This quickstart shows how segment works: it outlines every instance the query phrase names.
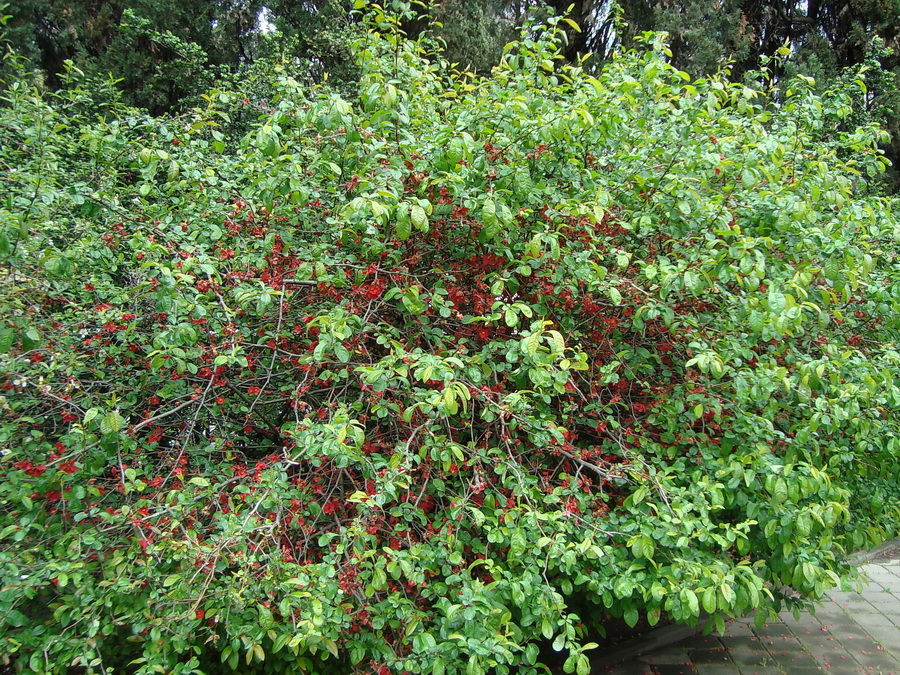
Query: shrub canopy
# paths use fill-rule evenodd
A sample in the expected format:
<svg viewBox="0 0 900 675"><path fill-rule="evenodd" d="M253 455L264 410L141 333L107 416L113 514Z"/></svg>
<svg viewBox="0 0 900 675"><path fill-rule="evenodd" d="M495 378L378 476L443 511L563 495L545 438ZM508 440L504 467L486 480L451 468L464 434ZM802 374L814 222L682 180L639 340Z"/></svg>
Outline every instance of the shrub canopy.
<svg viewBox="0 0 900 675"><path fill-rule="evenodd" d="M817 97L804 80L783 87L736 85L718 77L693 81L667 64L667 47L653 34L594 76L560 62L557 27L529 28L487 79L454 73L425 40L409 43L376 8L354 50L362 76L354 95L298 85L286 64L271 75L270 97L215 90L188 116L153 118L116 104L113 94L77 88L43 100L22 80L8 88L0 115L0 156L7 172L0 214L2 271L0 470L0 652L32 672L104 672L131 662L138 672L487 673L537 673L550 649L562 652L567 672L587 673L590 640L612 621L692 623L756 611L761 622L787 604L804 605L840 582L844 553L894 535L898 522L898 224L886 201L866 194L867 179L883 170L876 127L853 128L846 91Z"/></svg>

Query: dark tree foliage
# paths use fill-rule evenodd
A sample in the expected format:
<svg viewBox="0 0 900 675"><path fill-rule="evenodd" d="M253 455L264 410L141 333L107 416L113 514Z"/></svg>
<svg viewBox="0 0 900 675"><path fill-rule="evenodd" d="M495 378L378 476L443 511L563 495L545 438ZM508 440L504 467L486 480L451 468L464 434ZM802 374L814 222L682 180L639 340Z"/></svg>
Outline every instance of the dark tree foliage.
<svg viewBox="0 0 900 675"><path fill-rule="evenodd" d="M439 33L447 45L446 57L462 67L480 72L486 72L498 62L504 45L514 39L524 14L524 3L507 0L444 0L432 9L430 18L440 23ZM422 28L427 28L428 22L422 22Z"/></svg>
<svg viewBox="0 0 900 675"><path fill-rule="evenodd" d="M84 72L121 79L127 102L158 112L177 106L184 98L202 91L212 83L216 66L235 67L251 58L251 44L258 32L258 17L262 4L259 0L51 0L13 0L5 10L11 17L7 27L7 38L12 47L42 72L46 88L54 91L62 86L68 60Z"/></svg>
<svg viewBox="0 0 900 675"><path fill-rule="evenodd" d="M831 74L836 69L858 65L864 61L872 36L878 34L890 44L897 41L899 8L896 2L803 1L759 0L728 0L721 2L706 0L659 1L623 0L616 2L602 0L592 4L593 12L584 13L595 21L589 24L590 46L607 54L617 43L626 42L646 30L665 30L669 32L674 65L691 72L709 71L718 63L734 61L733 74L739 76L758 67L766 57L771 57L788 41L792 46L794 62L807 64L815 71ZM609 30L618 18L618 30Z"/></svg>
<svg viewBox="0 0 900 675"><path fill-rule="evenodd" d="M294 57L302 59L308 66L310 74L320 80L326 72L331 78L341 81L353 81L358 76L350 54L349 41L355 30L359 18L353 14L353 0L310 0L306 2L297 2L293 0L271 0L266 3L266 18L282 35L281 43L288 47Z"/></svg>

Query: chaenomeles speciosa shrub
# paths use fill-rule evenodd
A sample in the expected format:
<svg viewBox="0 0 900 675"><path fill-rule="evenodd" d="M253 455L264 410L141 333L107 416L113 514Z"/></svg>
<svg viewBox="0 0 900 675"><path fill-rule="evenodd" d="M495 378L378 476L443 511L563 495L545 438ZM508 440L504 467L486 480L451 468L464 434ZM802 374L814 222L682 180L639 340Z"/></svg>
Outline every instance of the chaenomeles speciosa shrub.
<svg viewBox="0 0 900 675"><path fill-rule="evenodd" d="M876 127L851 128L849 97L812 94L809 82L737 85L720 76L693 81L668 65L666 44L652 34L592 75L560 59L558 26L530 26L488 78L454 72L429 40L407 41L389 13L373 8L355 51L361 76L355 95L297 84L287 62L271 75L270 97L212 90L201 107L181 116L153 118L111 100L99 113L84 113L93 93L77 86L43 98L23 79L6 88L0 119L6 195L0 209L3 314L0 323L0 655L20 673L540 673L557 652L564 671L585 674L606 627L705 622L720 630L728 617L756 612L760 622L785 606L805 607L847 575L844 554L894 535L898 524L898 225L887 200L869 194L868 181L884 169ZM254 124L243 139L229 131L233 119Z"/></svg>

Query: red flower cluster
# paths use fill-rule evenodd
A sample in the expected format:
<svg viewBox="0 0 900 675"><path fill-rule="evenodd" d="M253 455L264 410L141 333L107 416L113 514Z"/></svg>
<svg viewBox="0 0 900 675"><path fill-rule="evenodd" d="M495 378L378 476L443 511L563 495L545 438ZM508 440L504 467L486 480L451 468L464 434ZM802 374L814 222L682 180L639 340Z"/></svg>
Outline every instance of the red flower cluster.
<svg viewBox="0 0 900 675"><path fill-rule="evenodd" d="M362 284L358 286L354 286L354 291L359 293L368 299L377 299L382 295L386 287L386 282L382 279L377 279L369 284Z"/></svg>
<svg viewBox="0 0 900 675"><path fill-rule="evenodd" d="M41 476L48 468L44 465L35 465L29 460L22 460L24 461L15 462L13 466L17 469L24 471L28 476L35 477Z"/></svg>
<svg viewBox="0 0 900 675"><path fill-rule="evenodd" d="M72 459L62 463L59 468L61 471L67 474L72 474L78 471L78 468Z"/></svg>

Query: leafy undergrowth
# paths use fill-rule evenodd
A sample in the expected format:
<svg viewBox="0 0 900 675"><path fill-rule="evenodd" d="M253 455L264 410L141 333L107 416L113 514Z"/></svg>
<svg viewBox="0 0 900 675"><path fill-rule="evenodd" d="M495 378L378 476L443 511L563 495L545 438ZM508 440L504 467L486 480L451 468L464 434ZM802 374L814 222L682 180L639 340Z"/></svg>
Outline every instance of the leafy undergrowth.
<svg viewBox="0 0 900 675"><path fill-rule="evenodd" d="M456 74L427 41L406 42L390 17L376 10L355 50L362 76L354 95L298 85L286 64L272 73L269 95L213 90L202 107L180 117L153 118L122 106L93 82L41 100L23 78L7 89L0 117L6 200L0 208L2 271L0 471L0 651L24 672L124 672L538 673L541 643L562 654L565 672L587 673L591 636L613 623L696 622L704 610L719 629L726 617L754 611L763 622L787 602L775 589L788 585L809 601L840 581L843 553L890 537L898 526L897 224L887 201L867 194L866 178L883 170L875 128L852 128L847 91L815 97L806 83L735 85L720 77L692 81L666 64L667 47L654 35L592 76L559 60L556 27L530 27L488 79Z"/></svg>

